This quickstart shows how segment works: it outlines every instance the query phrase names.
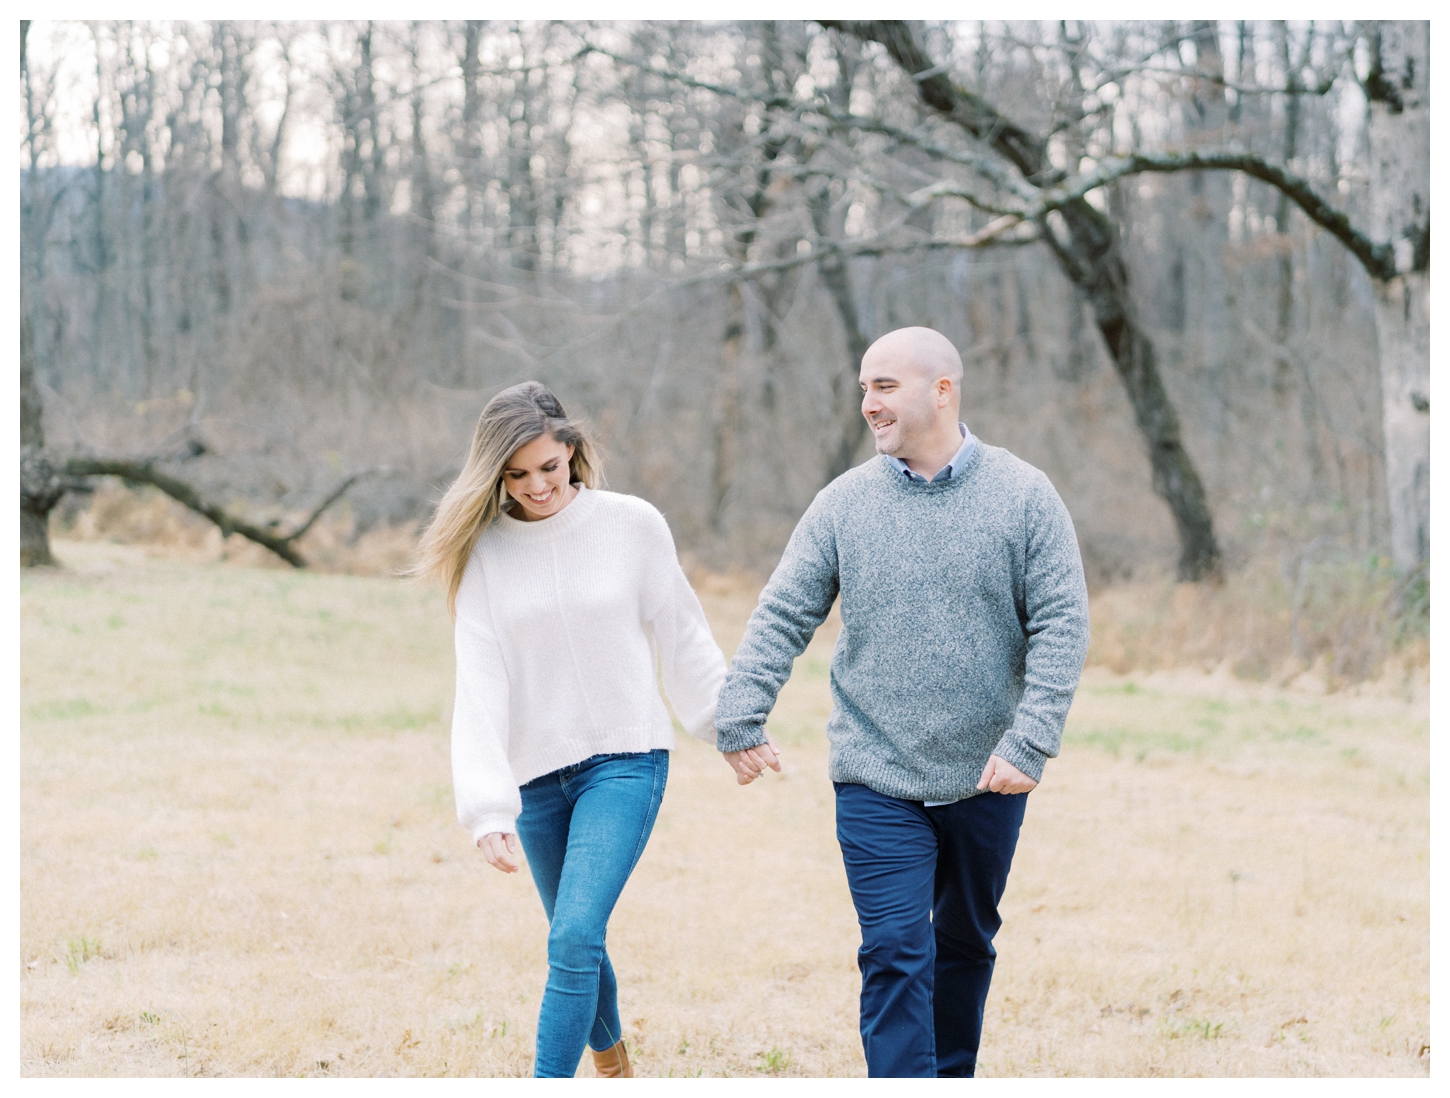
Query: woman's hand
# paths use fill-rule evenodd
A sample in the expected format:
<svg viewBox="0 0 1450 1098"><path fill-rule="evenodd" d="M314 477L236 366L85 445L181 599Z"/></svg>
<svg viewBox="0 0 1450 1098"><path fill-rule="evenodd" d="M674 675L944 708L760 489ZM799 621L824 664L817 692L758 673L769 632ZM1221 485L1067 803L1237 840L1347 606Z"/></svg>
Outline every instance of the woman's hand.
<svg viewBox="0 0 1450 1098"><path fill-rule="evenodd" d="M516 855L517 847L515 834L493 832L485 835L477 841L477 845L487 860L494 868L507 873L517 872L520 866Z"/></svg>
<svg viewBox="0 0 1450 1098"><path fill-rule="evenodd" d="M762 774L767 767L781 773L780 753L773 739L767 730L765 743L739 752L723 752L725 760L735 772L738 784L743 785L749 784Z"/></svg>

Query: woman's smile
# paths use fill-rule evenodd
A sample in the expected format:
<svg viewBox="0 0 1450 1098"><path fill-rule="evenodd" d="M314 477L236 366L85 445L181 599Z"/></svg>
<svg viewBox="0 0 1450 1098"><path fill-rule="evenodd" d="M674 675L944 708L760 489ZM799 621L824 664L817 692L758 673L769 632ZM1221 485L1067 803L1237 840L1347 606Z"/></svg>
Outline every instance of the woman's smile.
<svg viewBox="0 0 1450 1098"><path fill-rule="evenodd" d="M517 505L515 517L525 521L535 521L552 516L570 503L575 493L570 483L570 461L574 452L573 447L545 434L521 447L510 457L503 473L504 486Z"/></svg>

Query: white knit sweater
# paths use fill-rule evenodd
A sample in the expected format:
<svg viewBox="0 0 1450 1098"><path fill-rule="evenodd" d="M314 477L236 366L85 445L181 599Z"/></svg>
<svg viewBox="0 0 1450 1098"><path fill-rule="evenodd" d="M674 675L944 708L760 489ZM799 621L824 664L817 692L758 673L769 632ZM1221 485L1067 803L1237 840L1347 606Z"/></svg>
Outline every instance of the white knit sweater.
<svg viewBox="0 0 1450 1098"><path fill-rule="evenodd" d="M480 536L456 596L456 692L452 724L452 764L458 819L477 839L490 832L513 832L521 804L519 787L534 778L601 753L639 752L676 746L672 723L658 690L656 657L666 691L682 724L693 735L714 746L713 712L726 669L699 602L680 568L667 522L653 506L637 497L580 487L577 496L556 515L528 523L503 514Z"/></svg>

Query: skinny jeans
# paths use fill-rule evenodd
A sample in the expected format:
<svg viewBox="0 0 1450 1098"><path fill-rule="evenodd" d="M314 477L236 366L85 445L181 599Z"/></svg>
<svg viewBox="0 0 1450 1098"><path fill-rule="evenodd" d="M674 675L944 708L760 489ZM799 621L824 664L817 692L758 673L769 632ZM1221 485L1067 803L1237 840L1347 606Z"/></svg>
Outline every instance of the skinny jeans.
<svg viewBox="0 0 1450 1098"><path fill-rule="evenodd" d="M835 783L837 834L863 938L857 961L862 975L860 1027L869 1077L970 1077L974 1075L986 1000L996 955L992 941L1002 922L998 912L1029 795L982 793L950 804L930 807L881 794L862 784Z"/></svg>
<svg viewBox="0 0 1450 1098"><path fill-rule="evenodd" d="M668 751L658 749L647 752L596 755L535 779L521 787L522 810L517 822L518 834L549 923L548 972L536 1033L535 1077L573 1078L587 1044L596 1051L608 1050L621 1039L616 978L605 948L606 925L628 878L644 850L660 806L668 774Z"/></svg>

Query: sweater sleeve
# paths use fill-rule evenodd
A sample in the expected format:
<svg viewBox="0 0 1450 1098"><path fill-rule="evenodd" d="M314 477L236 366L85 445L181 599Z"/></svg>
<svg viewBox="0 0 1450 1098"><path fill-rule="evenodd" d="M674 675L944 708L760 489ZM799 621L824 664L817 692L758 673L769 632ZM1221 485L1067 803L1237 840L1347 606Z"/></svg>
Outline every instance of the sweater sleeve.
<svg viewBox="0 0 1450 1098"><path fill-rule="evenodd" d="M1011 728L1002 736L995 753L1036 781L1041 778L1046 759L1058 756L1064 723L1084 664L1089 638L1088 599L1081 559L1071 518L1060 497L1044 476L1026 506L1026 538L1021 603L1028 646L1023 692Z"/></svg>
<svg viewBox="0 0 1450 1098"><path fill-rule="evenodd" d="M839 590L839 571L833 530L828 512L819 495L798 524L747 625L722 689L716 713L717 747L723 752L741 751L765 742L764 725L796 657L802 653L828 614Z"/></svg>
<svg viewBox="0 0 1450 1098"><path fill-rule="evenodd" d="M647 596L644 602L646 620L653 632L665 692L687 733L713 746L717 740L713 724L717 699L725 674L725 659L713 636L702 607L679 563L671 534L664 517L655 510L651 518L648 536L650 566L646 572Z"/></svg>
<svg viewBox="0 0 1450 1098"><path fill-rule="evenodd" d="M520 792L508 758L509 687L501 647L492 629L480 576L474 573L460 589L455 627L456 685L451 737L452 768L458 820L471 832L475 841L491 832L514 833L521 806Z"/></svg>

